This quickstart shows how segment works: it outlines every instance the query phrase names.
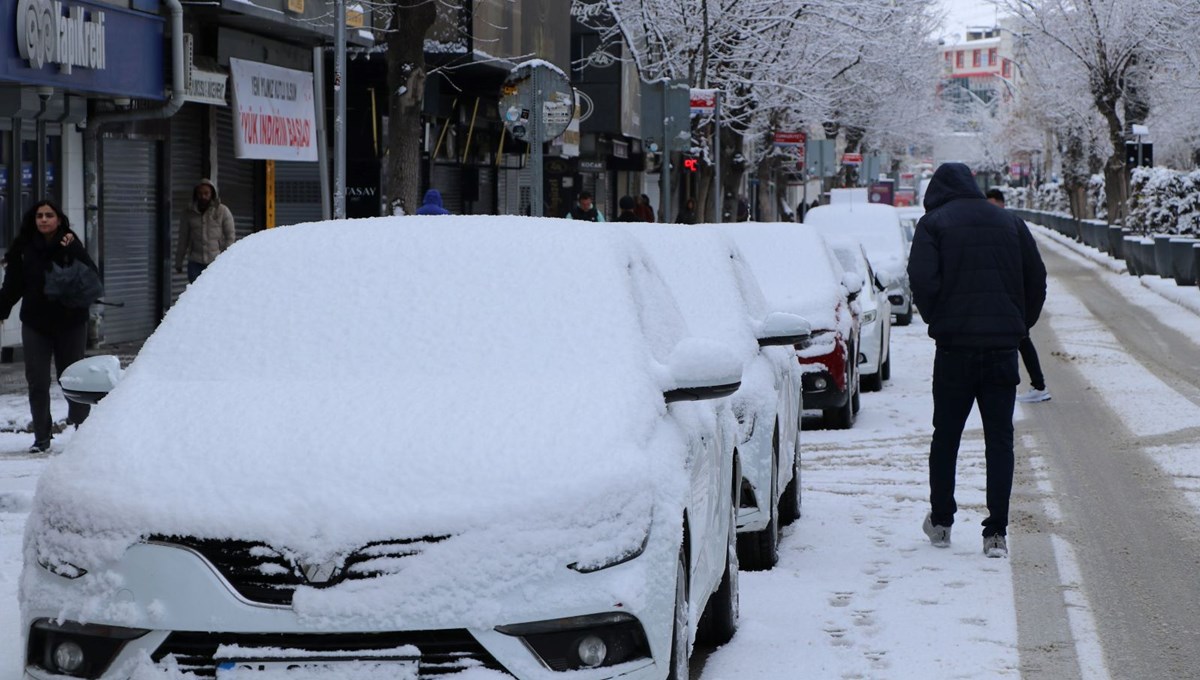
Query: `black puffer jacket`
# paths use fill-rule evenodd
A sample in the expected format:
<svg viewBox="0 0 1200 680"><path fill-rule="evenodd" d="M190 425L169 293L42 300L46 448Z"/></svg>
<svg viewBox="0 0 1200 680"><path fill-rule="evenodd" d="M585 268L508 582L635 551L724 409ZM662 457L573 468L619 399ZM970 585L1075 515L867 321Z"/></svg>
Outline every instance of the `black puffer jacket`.
<svg viewBox="0 0 1200 680"><path fill-rule="evenodd" d="M1038 319L1046 296L1046 271L1035 242L1025 223L1011 212L987 202L966 165L959 163L941 164L930 183L923 202L927 212L917 225L909 257L908 274L915 304L929 327L927 332L942 346L1015 348Z"/></svg>
<svg viewBox="0 0 1200 680"><path fill-rule="evenodd" d="M6 255L5 277L0 292L0 319L6 319L17 302L23 298L20 320L42 334L52 335L88 322L88 308L70 308L48 299L45 294L45 276L52 262L63 266L74 260L81 260L94 270L96 266L77 237L67 246L61 246L61 239L70 231L61 228L50 243L38 234L31 238L17 237Z"/></svg>

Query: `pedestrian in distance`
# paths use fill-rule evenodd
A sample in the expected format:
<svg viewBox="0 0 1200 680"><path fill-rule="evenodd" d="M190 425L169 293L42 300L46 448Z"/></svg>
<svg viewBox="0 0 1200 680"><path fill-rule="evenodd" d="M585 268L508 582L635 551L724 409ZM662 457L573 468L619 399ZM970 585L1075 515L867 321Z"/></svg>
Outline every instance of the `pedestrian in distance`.
<svg viewBox="0 0 1200 680"><path fill-rule="evenodd" d="M696 201L692 198L688 198L683 209L679 213L675 221L678 224L682 224L693 225L697 223L696 206Z"/></svg>
<svg viewBox="0 0 1200 680"><path fill-rule="evenodd" d="M636 201L632 196L626 195L621 198L618 203L620 210L619 214L616 220L618 222L638 222L642 221L636 216Z"/></svg>
<svg viewBox="0 0 1200 680"><path fill-rule="evenodd" d="M602 212L594 206L592 193L585 191L581 191L578 196L576 205L569 210L565 216L566 219L600 222L606 221Z"/></svg>
<svg viewBox="0 0 1200 680"><path fill-rule="evenodd" d="M649 196L645 194L641 194L636 198L634 211L639 221L652 223L656 221L654 209L651 205Z"/></svg>
<svg viewBox="0 0 1200 680"><path fill-rule="evenodd" d="M450 215L451 213L443 207L443 200L439 190L430 188L425 194L422 205L416 211L416 215Z"/></svg>
<svg viewBox="0 0 1200 680"><path fill-rule="evenodd" d="M202 179L194 188L192 202L180 220L178 240L175 257L175 273L182 273L185 259L187 263L187 275L189 283L194 282L199 276L218 256L232 245L236 237L234 218L231 211L220 200L216 185L210 179Z"/></svg>
<svg viewBox="0 0 1200 680"><path fill-rule="evenodd" d="M0 292L0 320L6 320L17 302L23 300L20 316L25 369L34 438L30 452L45 452L50 448L52 429L50 386L51 360L59 378L67 366L84 358L87 338L88 306L70 306L46 295L46 279L54 264L63 267L80 261L94 272L99 270L71 228L67 217L52 201L42 200L24 214L19 231L5 255L5 276ZM88 405L69 402L67 422L77 426L85 420L90 410Z"/></svg>
<svg viewBox="0 0 1200 680"><path fill-rule="evenodd" d="M933 373L933 432L929 455L930 509L922 525L933 546L948 547L957 506L954 498L956 462L963 429L973 407L977 402L984 429L988 517L983 522L983 552L989 557L1008 556L1006 537L1014 464L1013 413L1019 376L1017 347L1039 317L1046 295L1046 271L1036 244L1026 224L1014 214L987 202L965 163L945 163L936 170L924 197L925 214L917 224L907 269L915 303L936 345Z"/></svg>
<svg viewBox="0 0 1200 680"><path fill-rule="evenodd" d="M1048 401L1052 398L1046 386L1037 351L1028 333L1021 341L1018 347L1019 353L1030 379L1031 389L1024 393L1017 395L1016 400L1023 403L1034 403ZM988 201L1002 208L1006 207L1004 193L1000 189L992 188L985 193Z"/></svg>

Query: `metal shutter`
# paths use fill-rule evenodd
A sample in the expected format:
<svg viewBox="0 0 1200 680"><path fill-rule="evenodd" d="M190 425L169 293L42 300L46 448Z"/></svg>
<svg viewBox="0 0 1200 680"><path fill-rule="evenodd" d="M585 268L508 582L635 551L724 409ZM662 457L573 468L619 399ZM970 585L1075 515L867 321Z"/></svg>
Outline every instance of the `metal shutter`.
<svg viewBox="0 0 1200 680"><path fill-rule="evenodd" d="M157 287L158 252L158 203L159 191L157 142L149 140L109 138L102 141L102 157L100 231L103 257L102 267L106 301L124 303L124 307L103 307L101 330L104 343L114 343L144 339L152 333L159 319Z"/></svg>
<svg viewBox="0 0 1200 680"><path fill-rule="evenodd" d="M203 177L205 149L205 106L193 103L183 106L170 120L170 131L171 235L169 255L173 265L175 250L178 244L180 221L191 206L194 187ZM187 285L186 268L184 273L172 274L169 298L172 306Z"/></svg>
<svg viewBox="0 0 1200 680"><path fill-rule="evenodd" d="M463 214L463 206L461 198L461 185L462 179L461 166L454 164L435 164L432 171L432 182L430 188L437 189L441 194L443 201L443 206L451 213L457 215ZM423 203L423 195L420 198Z"/></svg>
<svg viewBox="0 0 1200 680"><path fill-rule="evenodd" d="M235 157L233 122L232 110L227 107L213 107L217 115L217 132L218 162L215 181L221 202L229 208L234 216L236 236L239 240L259 229L255 222L257 213L255 192L257 172L257 162L253 160L240 160Z"/></svg>
<svg viewBox="0 0 1200 680"><path fill-rule="evenodd" d="M296 162L276 161L275 167L276 225L282 226L322 220L321 190L319 170L320 164L316 162Z"/></svg>

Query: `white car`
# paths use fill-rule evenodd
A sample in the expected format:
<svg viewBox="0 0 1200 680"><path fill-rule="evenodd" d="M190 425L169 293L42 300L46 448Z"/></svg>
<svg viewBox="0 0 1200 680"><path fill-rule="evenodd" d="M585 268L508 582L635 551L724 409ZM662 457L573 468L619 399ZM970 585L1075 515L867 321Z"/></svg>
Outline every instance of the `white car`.
<svg viewBox="0 0 1200 680"><path fill-rule="evenodd" d="M625 226L651 254L666 282L672 289L690 328L697 334L711 337L734 349L744 362L741 386L731 400L741 428L737 455L742 476L737 526L739 563L744 570L769 569L777 563L780 526L798 518L801 506L799 433L802 413L801 374L794 347L806 344L812 330L806 319L786 312L769 312L765 298L744 257L730 239L711 227L658 226L638 223Z"/></svg>
<svg viewBox="0 0 1200 680"><path fill-rule="evenodd" d="M796 354L802 369L802 392L805 410L820 409L827 427L841 429L852 427L860 405L859 363L860 327L857 297L862 287L858 275L846 272L829 249L823 237L811 226L783 223L721 225L716 227L733 239L751 266L771 309L788 312L804 317L812 326L812 340Z"/></svg>
<svg viewBox="0 0 1200 680"><path fill-rule="evenodd" d="M114 357L89 358L69 368L61 382L70 399L102 401L41 478L26 529L20 598L25 677L254 679L271 677L418 678L470 669L474 677L562 678L687 678L692 639L729 640L737 623L737 424L727 397L740 383L741 362L730 349L692 334L648 255L627 234L604 225L564 225L556 219L489 217L383 218L300 225L255 233L220 256L178 301L121 379Z"/></svg>
<svg viewBox="0 0 1200 680"><path fill-rule="evenodd" d="M813 225L824 235L831 238L853 238L864 246L876 270L885 273L893 282L888 291L896 324L902 327L911 323L913 313L912 296L907 275L908 242L905 238L897 208L885 204L849 203L847 204L820 206L807 212L803 223Z"/></svg>
<svg viewBox="0 0 1200 680"><path fill-rule="evenodd" d="M862 358L859 367L859 378L864 391L872 392L882 390L883 382L890 379L891 368L890 345L891 321L891 309L887 291L890 281L885 274L875 271L867 257L865 250L857 241L846 239L827 239L828 243L845 270L859 276L863 283L857 301L860 307L860 353Z"/></svg>
<svg viewBox="0 0 1200 680"><path fill-rule="evenodd" d="M897 207L897 212L901 222L907 244L911 247L911 243L914 237L916 225L925 213L924 207L916 206Z"/></svg>

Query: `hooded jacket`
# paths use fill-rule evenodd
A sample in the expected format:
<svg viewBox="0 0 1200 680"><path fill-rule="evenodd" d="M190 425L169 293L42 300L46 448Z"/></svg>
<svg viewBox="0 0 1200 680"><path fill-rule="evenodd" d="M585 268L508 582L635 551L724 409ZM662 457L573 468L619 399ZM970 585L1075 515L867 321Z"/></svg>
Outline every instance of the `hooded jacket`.
<svg viewBox="0 0 1200 680"><path fill-rule="evenodd" d="M221 203L216 185L208 179L204 179L199 182L194 190L192 203L181 219L175 257L176 268L182 267L185 259L204 265L211 264L221 252L225 251L235 240L235 228L233 216L229 208ZM201 210L196 192L202 184L211 187L213 197L206 209Z"/></svg>
<svg viewBox="0 0 1200 680"><path fill-rule="evenodd" d="M936 170L924 197L925 214L917 225L909 257L908 274L915 304L939 347L979 347L1016 348L1039 317L1046 296L1046 271L1033 237L1024 222L1013 213L988 202L976 184L969 168L961 163L945 163Z"/></svg>
<svg viewBox="0 0 1200 680"><path fill-rule="evenodd" d="M423 203L416 211L418 215L450 215L449 211L444 208L442 197L439 191L435 189L429 189L425 194Z"/></svg>

